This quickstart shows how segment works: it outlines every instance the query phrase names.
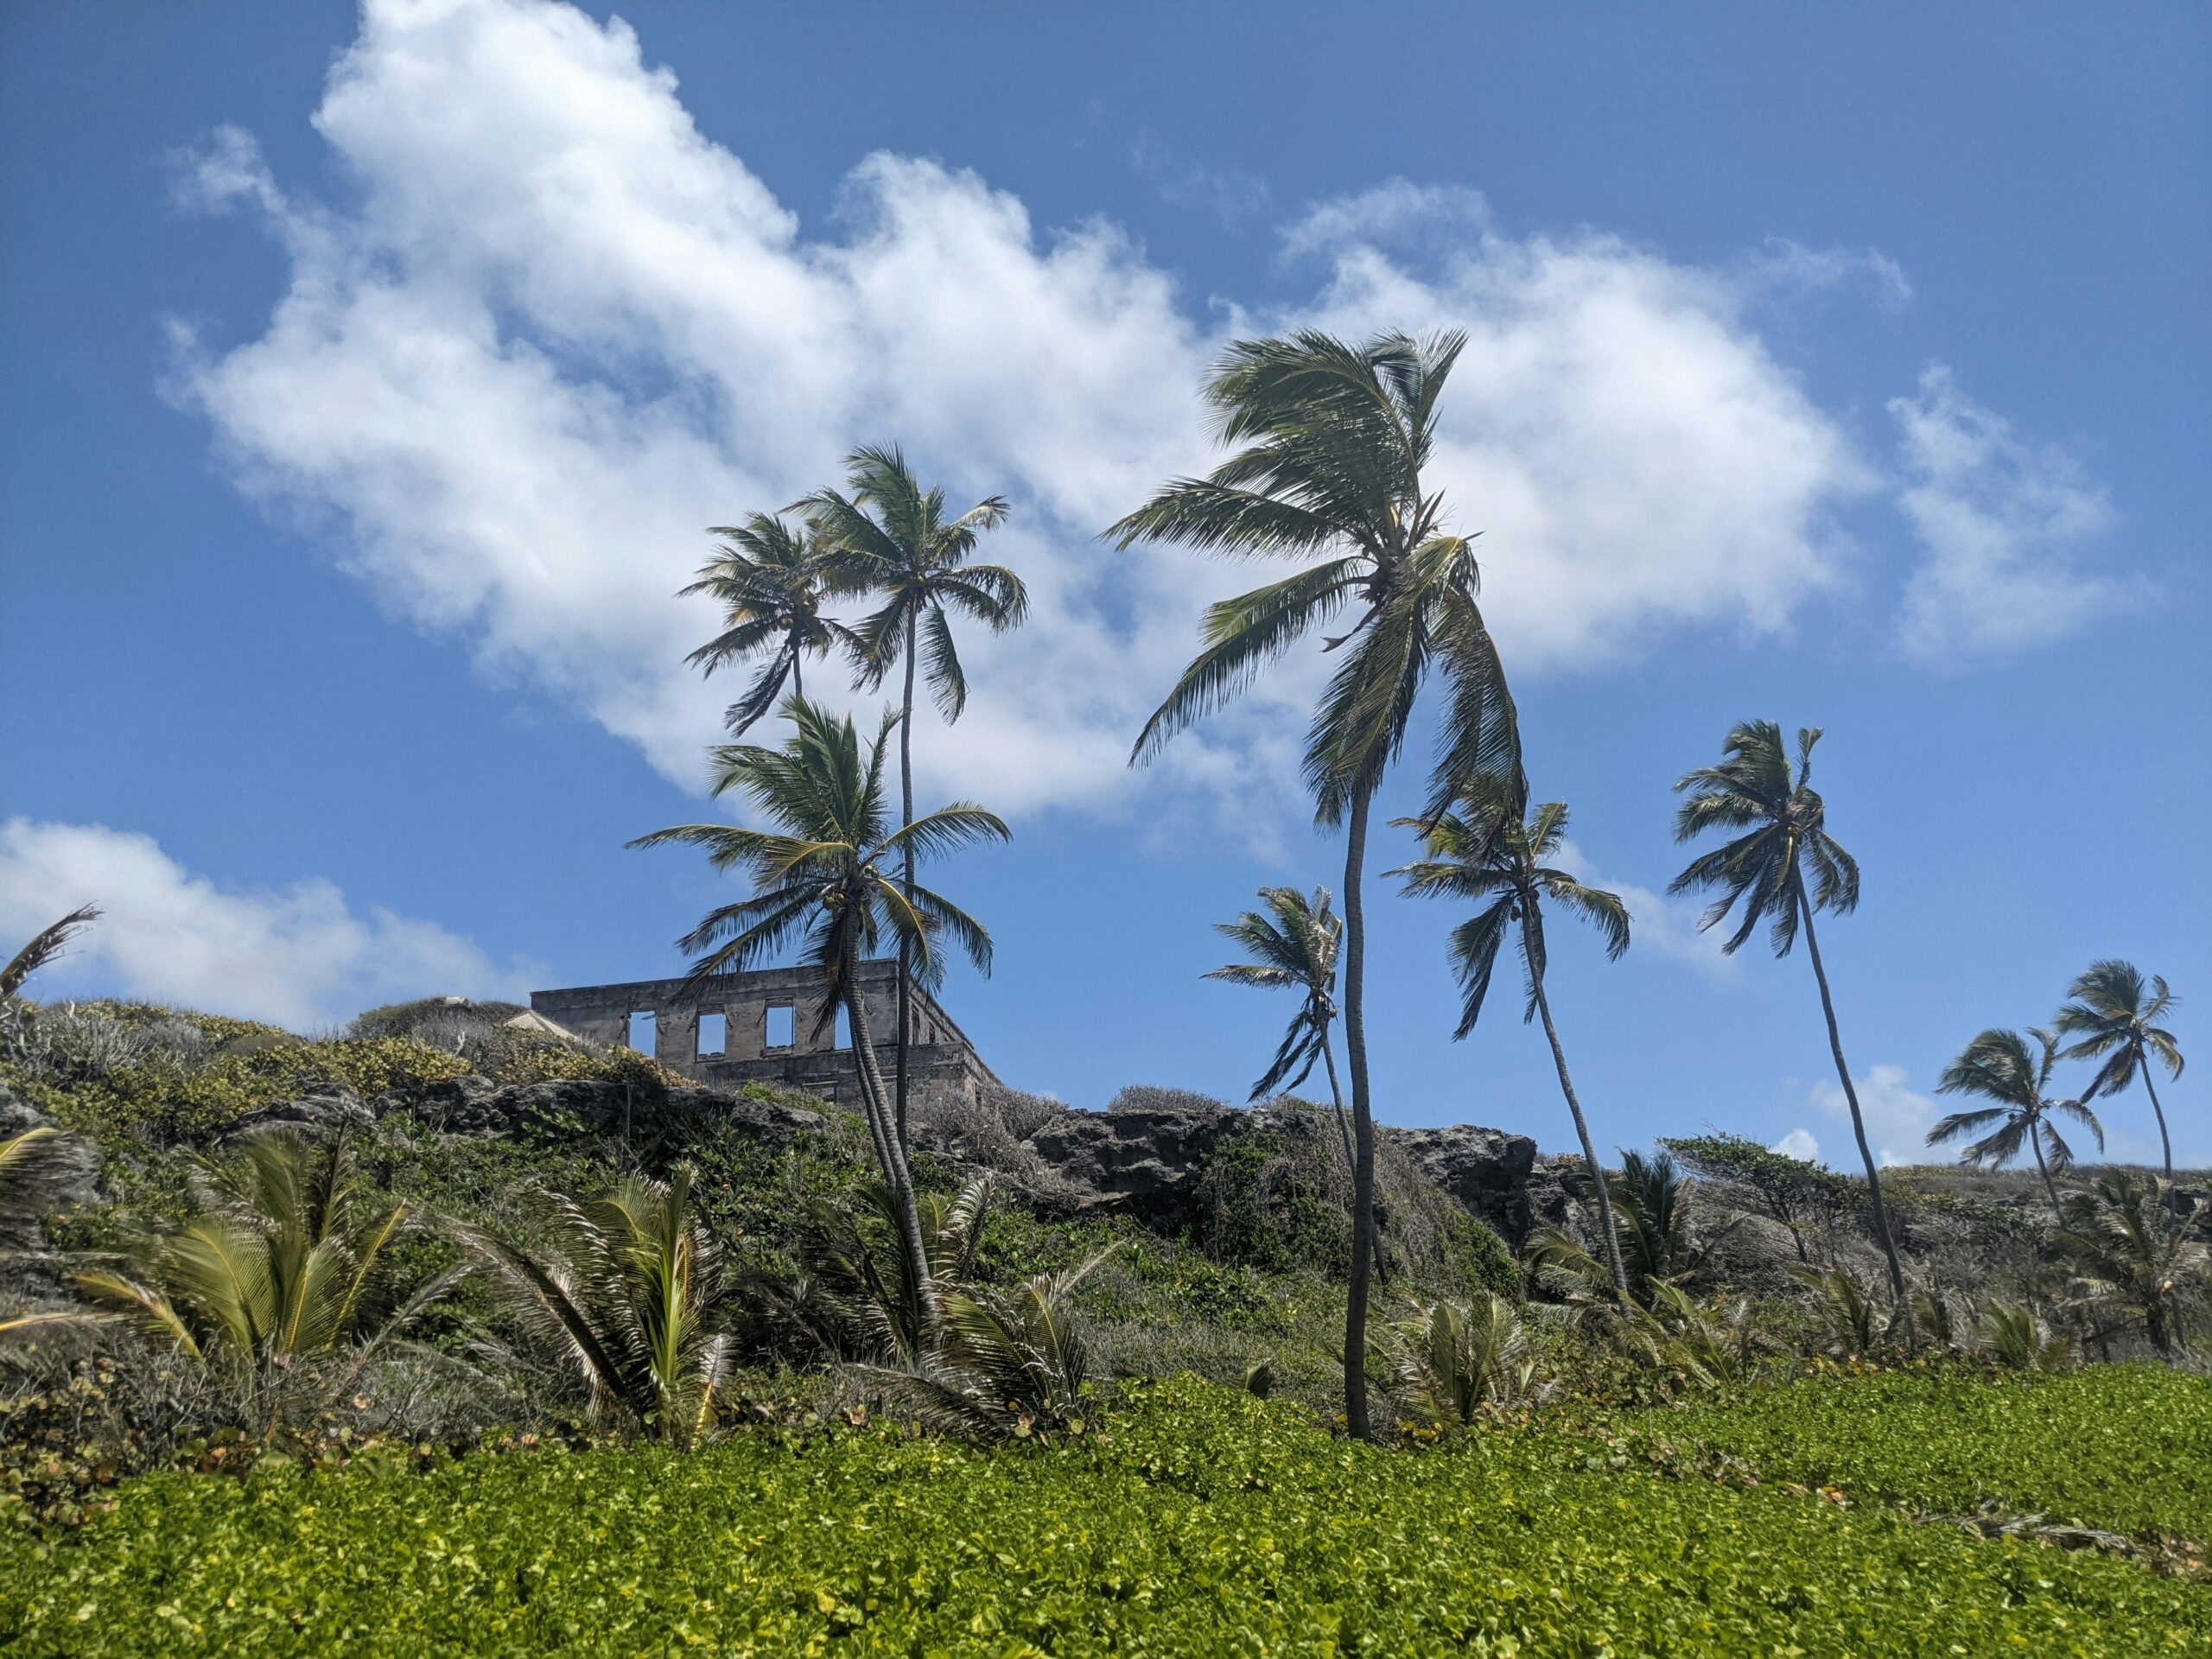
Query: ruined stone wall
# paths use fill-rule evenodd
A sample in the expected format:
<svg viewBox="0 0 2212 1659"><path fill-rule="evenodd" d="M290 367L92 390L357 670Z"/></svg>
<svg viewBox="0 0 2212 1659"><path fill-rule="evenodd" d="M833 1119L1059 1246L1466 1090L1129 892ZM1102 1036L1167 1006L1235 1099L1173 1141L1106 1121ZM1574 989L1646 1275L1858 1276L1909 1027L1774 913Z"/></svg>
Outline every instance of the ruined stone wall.
<svg viewBox="0 0 2212 1659"><path fill-rule="evenodd" d="M766 1081L806 1090L849 1106L859 1103L858 1071L840 1015L817 1027L822 1009L822 981L814 969L782 968L725 976L697 988L677 978L537 991L531 996L531 1009L590 1040L617 1046L638 1041L669 1068L709 1086L732 1089L748 1081ZM925 988L915 988L909 1068L915 1089L956 1089L967 1093L997 1080L955 1022ZM861 977L864 1012L887 1086L894 1069L898 973L895 962L865 963ZM651 1015L651 1043L645 1040L643 1015Z"/></svg>

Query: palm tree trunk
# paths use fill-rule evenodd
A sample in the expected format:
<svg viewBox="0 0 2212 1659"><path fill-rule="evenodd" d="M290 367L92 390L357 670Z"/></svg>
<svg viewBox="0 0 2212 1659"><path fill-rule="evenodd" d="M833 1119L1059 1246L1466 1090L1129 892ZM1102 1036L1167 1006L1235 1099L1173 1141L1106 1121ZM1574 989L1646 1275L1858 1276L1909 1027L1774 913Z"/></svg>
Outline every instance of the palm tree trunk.
<svg viewBox="0 0 2212 1659"><path fill-rule="evenodd" d="M1605 1257L1619 1300L1625 1306L1632 1299L1619 1249L1618 1236L1604 1171L1599 1163L1587 1124L1571 1079L1561 1042L1556 1031L1541 978L1535 978L1532 986L1543 1027L1551 1048L1560 1084L1573 1118L1596 1195ZM1524 941L1529 931L1525 907L1523 913Z"/></svg>
<svg viewBox="0 0 2212 1659"><path fill-rule="evenodd" d="M1372 1237L1375 1163L1363 1005L1364 934L1362 880L1369 815L1376 779L1366 779L1357 787L1349 821L1344 886L1344 1018L1355 1148L1353 1162L1353 1224L1355 1240ZM1356 1440L1372 1438L1365 1384L1370 1251L1354 1248L1351 1267L1344 1358L1346 1432Z"/></svg>
<svg viewBox="0 0 2212 1659"><path fill-rule="evenodd" d="M1349 1171L1357 1161L1349 1120L1347 1116L1331 1041L1325 1023L1322 1028L1323 1056L1331 1086L1334 1112L1341 1134Z"/></svg>
<svg viewBox="0 0 2212 1659"><path fill-rule="evenodd" d="M795 651L791 658L792 693L795 697L804 698L803 681L803 668L800 653Z"/></svg>
<svg viewBox="0 0 2212 1659"><path fill-rule="evenodd" d="M926 1287L931 1281L927 1252L920 1225L913 1184L902 1143L886 1114L883 1081L874 1053L857 975L849 981L846 1002L855 1057L873 1134L896 1205L916 1283Z"/></svg>
<svg viewBox="0 0 2212 1659"><path fill-rule="evenodd" d="M1818 984L1834 1060L1846 1098L1869 1185L1870 1206L1877 1237L1886 1259L1888 1274L1897 1307L1902 1311L1909 1306L1901 1262L1883 1199L1878 1171L1865 1131L1862 1114L1840 1043L1839 1027L1815 929L1812 907L1801 882L1792 879L1810 957Z"/></svg>
<svg viewBox="0 0 2212 1659"><path fill-rule="evenodd" d="M2055 1218L2062 1229L2065 1226L2065 1219L2058 1195L2042 1148L2040 1135L2041 1123L2031 1123L2028 1137L2047 1195L2053 1208Z"/></svg>
<svg viewBox="0 0 2212 1659"><path fill-rule="evenodd" d="M911 1023L912 942L901 934L897 995L897 1029L895 1050L895 1133L902 1157L908 1142L909 1051ZM914 818L911 741L916 674L917 613L909 607L905 622L905 669L900 742L902 828L911 827ZM914 891L914 855L911 844L902 846L902 892L911 911Z"/></svg>
<svg viewBox="0 0 2212 1659"><path fill-rule="evenodd" d="M1348 1168L1356 1168L1357 1156L1339 1084L1326 1021L1321 1027L1323 1057L1331 1084L1335 1115L1343 1139ZM1373 1268L1378 1283L1388 1285L1388 1268L1381 1249L1378 1224L1370 1229L1369 1242L1373 1258Z"/></svg>
<svg viewBox="0 0 2212 1659"><path fill-rule="evenodd" d="M2170 1139L2166 1122L2152 1080L2149 1055L2145 1053L2138 1056L2145 1086L2152 1104L2161 1136L2164 1179L2170 1184L2173 1181L2174 1175Z"/></svg>

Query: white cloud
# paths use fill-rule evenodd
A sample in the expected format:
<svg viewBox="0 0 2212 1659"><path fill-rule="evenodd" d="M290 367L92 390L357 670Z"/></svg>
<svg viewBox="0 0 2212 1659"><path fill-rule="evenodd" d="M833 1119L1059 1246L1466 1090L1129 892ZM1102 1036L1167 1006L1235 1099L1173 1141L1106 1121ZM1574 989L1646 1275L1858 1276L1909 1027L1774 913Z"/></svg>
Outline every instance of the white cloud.
<svg viewBox="0 0 2212 1659"><path fill-rule="evenodd" d="M1853 1079L1866 1135L1879 1165L1920 1164L1937 1156L1926 1147L1925 1135L1942 1114L1935 1102L1910 1090L1904 1066L1879 1063ZM1811 1090L1812 1103L1828 1116L1849 1122L1849 1107L1839 1084L1816 1084Z"/></svg>
<svg viewBox="0 0 2212 1659"><path fill-rule="evenodd" d="M2139 577L2093 574L2084 556L2107 538L2120 520L2106 493L2066 452L2022 439L2009 422L1961 391L1949 369L1937 364L1923 372L1916 396L1895 399L1887 406L1901 429L1901 461L1907 480L1898 502L1929 556L1907 583L1898 633L1907 652L1927 661L1996 654L2044 644L2074 632L2097 617L2139 601L2145 593Z"/></svg>
<svg viewBox="0 0 2212 1659"><path fill-rule="evenodd" d="M308 878L281 889L225 887L184 870L149 836L94 825L38 823L17 817L0 824L0 938L21 942L83 903L97 903L103 914L60 962L41 971L31 991L44 997L95 990L309 1029L336 1023L370 1006L427 995L513 995L527 985L526 967L496 968L474 944L434 925L376 907L358 914L328 880Z"/></svg>
<svg viewBox="0 0 2212 1659"><path fill-rule="evenodd" d="M1672 897L1642 886L1610 878L1572 841L1564 841L1556 856L1556 864L1583 883L1617 893L1627 906L1630 918L1631 949L1686 963L1719 978L1734 974L1736 959L1722 952L1726 930L1700 931L1697 925L1705 906L1697 901Z"/></svg>
<svg viewBox="0 0 2212 1659"><path fill-rule="evenodd" d="M1769 1149L1774 1152L1804 1162L1818 1162L1820 1154L1819 1142L1808 1129L1801 1127L1791 1129Z"/></svg>
<svg viewBox="0 0 2212 1659"><path fill-rule="evenodd" d="M1527 674L1620 662L1670 627L1778 632L1849 556L1829 516L1871 482L1839 429L1781 370L1744 316L1752 284L1596 234L1518 239L1496 229L1473 193L1402 185L1313 210L1286 241L1326 271L1312 302L1255 318L1217 302L1202 321L1127 235L1099 221L1040 234L1019 200L931 161L874 154L849 177L835 236L804 229L738 157L704 137L627 25L523 0L372 0L314 119L351 184L343 206L287 195L241 132L217 135L186 193L262 213L289 254L290 285L259 338L223 350L180 333L178 395L207 414L242 486L307 524L399 616L466 639L486 671L537 685L638 746L669 778L694 784L728 690L682 667L713 619L670 599L707 550L702 528L828 482L854 442L896 438L961 501L1004 491L1017 513L991 548L1030 579L1033 620L1018 634L972 645L970 714L950 734L925 720L916 734L925 797L960 791L1015 812L1060 804L1127 810L1127 744L1192 650L1201 607L1248 575L1170 549L1117 554L1091 538L1162 479L1208 463L1197 382L1230 332L1292 325L1469 328L1433 473L1488 557L1488 602L1517 668ZM1291 753L1323 667L1317 646L1134 788L1181 792L1243 805L1295 792Z"/></svg>

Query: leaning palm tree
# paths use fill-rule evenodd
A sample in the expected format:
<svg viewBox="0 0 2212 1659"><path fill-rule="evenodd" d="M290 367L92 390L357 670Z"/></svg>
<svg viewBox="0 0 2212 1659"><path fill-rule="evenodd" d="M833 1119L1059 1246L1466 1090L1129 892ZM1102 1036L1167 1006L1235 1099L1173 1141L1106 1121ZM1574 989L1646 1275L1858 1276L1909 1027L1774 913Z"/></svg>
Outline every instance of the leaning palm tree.
<svg viewBox="0 0 2212 1659"><path fill-rule="evenodd" d="M1303 998L1265 1074L1253 1085L1249 1098L1254 1102L1303 1084L1318 1060L1325 1066L1349 1163L1353 1148L1329 1031L1338 1012L1334 992L1343 924L1332 912L1332 899L1326 887L1316 887L1310 897L1290 887L1270 887L1257 892L1266 912L1245 911L1234 921L1215 925L1215 931L1243 945L1256 960L1225 965L1202 976L1242 985L1298 992Z"/></svg>
<svg viewBox="0 0 2212 1659"><path fill-rule="evenodd" d="M1544 803L1522 821L1510 792L1494 777L1483 776L1467 785L1455 810L1425 821L1401 819L1394 823L1423 830L1425 857L1397 871L1408 894L1471 901L1484 907L1452 931L1449 949L1463 1001L1455 1040L1465 1039L1478 1022L1501 946L1514 936L1522 957L1526 992L1524 1023L1541 1015L1560 1083L1582 1148L1597 1202L1608 1267L1618 1297L1628 1300L1630 1283L1622 1262L1611 1200L1588 1125L1573 1086L1545 989L1547 955L1542 912L1547 899L1600 928L1610 959L1618 960L1630 944L1630 914L1618 895L1586 886L1546 861L1558 855L1570 816L1565 803Z"/></svg>
<svg viewBox="0 0 2212 1659"><path fill-rule="evenodd" d="M2108 1170L2097 1176L2091 1191L2070 1195L2056 1243L2083 1270L2081 1283L2091 1309L2115 1313L2122 1323L2140 1322L2157 1352L2166 1356L2185 1344L2185 1322L2206 1300L2208 1268L2212 1268L2212 1251L2197 1234L2198 1204L2182 1200L2170 1183L2124 1170Z"/></svg>
<svg viewBox="0 0 2212 1659"><path fill-rule="evenodd" d="M679 596L705 594L714 598L724 612L721 632L685 659L709 677L718 667L767 655L767 660L725 718L732 736L741 736L780 701L787 683L793 695L804 695L803 670L806 658L822 658L834 648L852 650L856 643L850 628L821 614L821 606L836 588L837 563L810 526L794 531L779 516L755 512L739 524L712 527L710 532L725 542Z"/></svg>
<svg viewBox="0 0 2212 1659"><path fill-rule="evenodd" d="M241 1138L236 1156L222 1162L194 1154L189 1172L200 1212L180 1228L143 1240L127 1270L73 1274L73 1287L97 1306L196 1360L225 1351L242 1358L263 1382L301 1358L350 1351L356 1373L379 1347L451 1291L459 1273L435 1275L403 1297L395 1286L397 1247L419 1224L412 1205L383 1204L359 1173L346 1135L316 1137L289 1124L254 1129Z"/></svg>
<svg viewBox="0 0 2212 1659"><path fill-rule="evenodd" d="M930 1273L911 1174L878 1064L861 982L861 963L875 956L887 931L921 969L932 966L934 940L947 936L985 973L992 957L989 935L974 918L940 894L891 874L891 862L1011 836L1002 820L977 805L957 802L893 830L887 818L882 776L890 733L900 716L889 711L865 755L852 721L796 696L784 705L795 732L780 747L733 744L715 748L714 794L739 791L774 830L702 824L672 827L634 840L632 848L679 843L704 848L715 869L745 871L755 888L750 898L714 909L678 944L685 951L702 952L690 971L694 986L755 966L803 935L805 963L819 975L822 993L814 1033L832 1028L838 1009L845 1010L865 1113L879 1164L893 1194L918 1281L927 1283Z"/></svg>
<svg viewBox="0 0 2212 1659"><path fill-rule="evenodd" d="M552 1194L557 1243L550 1252L526 1249L480 1227L460 1225L454 1230L487 1272L502 1304L519 1320L531 1338L582 1379L596 1414L626 1417L653 1437L688 1448L708 1429L734 1356L726 1323L734 1293L717 1246L690 1198L695 1172L684 1164L665 1182L633 1175L601 1198L584 1203Z"/></svg>
<svg viewBox="0 0 2212 1659"><path fill-rule="evenodd" d="M1824 802L1809 785L1810 756L1821 728L1800 728L1795 776L1779 727L1773 721L1754 721L1736 725L1725 741L1722 764L1694 770L1679 779L1675 788L1688 794L1676 815L1675 839L1686 842L1710 829L1744 832L1693 861L1669 887L1670 893L1717 889L1720 894L1701 918L1700 929L1710 929L1741 903L1741 921L1722 950L1732 955L1764 919L1770 923L1770 942L1777 957L1789 954L1802 927L1821 995L1833 1057L1866 1175L1873 1228L1885 1257L1893 1300L1901 1309L1908 1302L1905 1280L1854 1085L1846 1060L1813 920L1817 910L1845 914L1856 907L1860 892L1857 861L1826 831Z"/></svg>
<svg viewBox="0 0 2212 1659"><path fill-rule="evenodd" d="M866 690L877 690L893 669L904 666L899 753L902 827L914 822L911 742L918 664L946 722L957 721L964 708L968 689L949 619L955 611L999 633L1020 626L1027 613L1027 591L1018 575L1003 566L969 563L982 533L1003 522L1009 508L995 494L949 521L943 487L923 488L898 447L863 446L848 457L848 495L825 488L799 502L825 546L835 548L838 583L853 592L874 594L881 603L853 630L852 653ZM903 1147L907 1129L912 990L918 962L902 935L895 1043L895 1128ZM914 849L902 847L901 887L911 900L914 889Z"/></svg>
<svg viewBox="0 0 2212 1659"><path fill-rule="evenodd" d="M1325 691L1309 731L1303 766L1323 826L1346 825L1343 1013L1354 1139L1355 1233L1371 1230L1375 1150L1364 1020L1363 874L1370 803L1404 740L1418 695L1432 668L1441 670L1447 688L1433 805L1476 772L1494 772L1521 787L1517 724L1502 667L1478 603L1478 572L1471 540L1446 529L1443 496L1422 483L1435 436L1439 401L1465 336L1383 334L1356 346L1311 331L1233 345L1209 377L1205 392L1230 455L1204 478L1173 480L1105 533L1124 549L1141 542L1178 543L1234 557L1286 557L1300 562L1296 573L1210 607L1202 627L1204 647L1137 737L1132 762L1148 760L1175 734L1234 698L1267 664L1350 610L1349 624L1324 649L1350 649ZM1370 1252L1353 1252L1343 1360L1348 1427L1357 1437L1370 1433L1364 1379Z"/></svg>
<svg viewBox="0 0 2212 1659"><path fill-rule="evenodd" d="M2028 1032L2040 1047L2040 1055L2031 1053L2026 1039L2016 1032L1992 1027L1980 1033L1942 1073L1937 1092L1974 1096L1994 1103L1947 1116L1927 1134L1928 1145L1947 1144L1970 1135L1980 1135L1963 1149L1961 1161L1974 1167L1998 1169L2017 1156L2024 1143L2031 1151L2055 1215L2062 1209L2053 1176L2067 1173L2075 1162L2073 1152L2053 1119L2056 1114L2073 1117L2094 1134L2100 1152L2104 1147L2104 1134L2094 1114L2083 1101L2050 1096L2047 1092L2059 1049L2055 1035L2039 1028Z"/></svg>
<svg viewBox="0 0 2212 1659"><path fill-rule="evenodd" d="M2096 961L2069 987L2069 1002L2059 1010L2055 1024L2058 1036L2075 1039L2062 1057L2105 1060L2082 1097L2116 1094L2126 1088L2139 1072L2154 1111L2161 1136L2164 1179L2173 1180L2173 1164L2168 1128L2152 1081L2151 1059L2155 1057L2176 1079L2183 1073L2183 1059L2173 1033L2154 1024L2177 1002L2162 976L2145 976L2132 964L2114 958Z"/></svg>

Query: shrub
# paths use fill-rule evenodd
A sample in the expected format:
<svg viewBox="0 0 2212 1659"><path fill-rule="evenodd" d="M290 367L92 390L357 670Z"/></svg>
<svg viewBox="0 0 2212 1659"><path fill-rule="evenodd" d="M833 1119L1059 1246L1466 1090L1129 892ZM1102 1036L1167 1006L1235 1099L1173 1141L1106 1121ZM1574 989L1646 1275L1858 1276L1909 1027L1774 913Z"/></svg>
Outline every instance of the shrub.
<svg viewBox="0 0 2212 1659"><path fill-rule="evenodd" d="M114 1511L61 1538L0 1540L0 1641L25 1654L664 1652L1363 1654L1903 1656L1957 1651L2109 1656L2202 1650L2212 1628L2202 1586L2156 1577L2125 1561L1972 1537L1874 1507L1662 1475L1580 1435L1509 1433L1456 1436L1423 1453L1342 1445L1287 1406L1183 1380L1134 1391L1129 1411L1049 1446L983 1452L875 1425L826 1436L745 1435L687 1458L658 1448L429 1461L421 1473L265 1468L246 1482L163 1474L124 1490Z"/></svg>

